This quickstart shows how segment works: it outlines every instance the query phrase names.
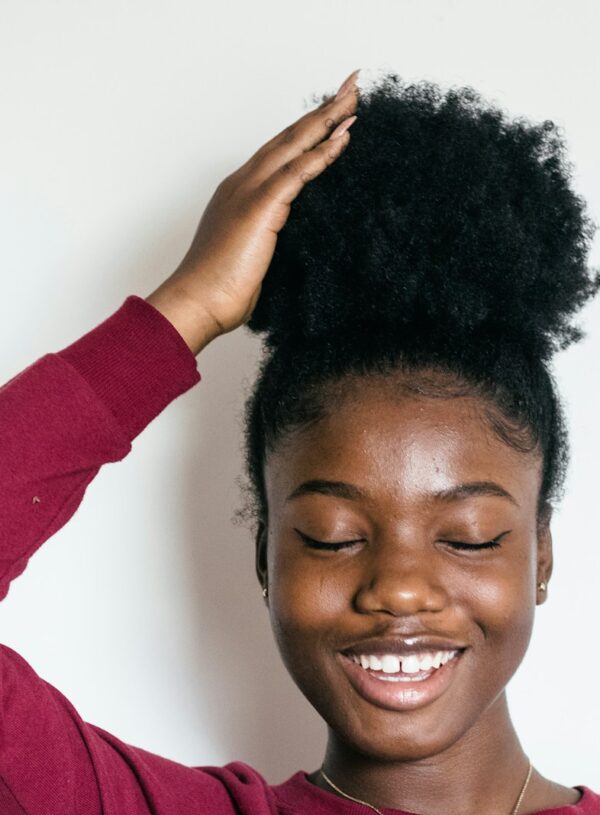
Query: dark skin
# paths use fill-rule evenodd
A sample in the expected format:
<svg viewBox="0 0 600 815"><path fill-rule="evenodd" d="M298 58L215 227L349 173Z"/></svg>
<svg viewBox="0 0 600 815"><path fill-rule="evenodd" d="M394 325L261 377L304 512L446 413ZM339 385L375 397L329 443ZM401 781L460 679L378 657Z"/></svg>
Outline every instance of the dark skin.
<svg viewBox="0 0 600 815"><path fill-rule="evenodd" d="M257 540L257 561L260 584L269 586L270 615L277 640L292 677L330 725L325 769L345 791L381 807L412 810L427 815L509 815L524 778L528 764L508 716L504 687L522 658L529 641L535 606L545 599L535 584L550 577L552 562L549 517L538 525L535 510L540 478L540 458L516 453L489 432L476 399L408 399L381 379L350 388L327 420L285 439L267 459L268 524L260 524ZM279 234L301 189L334 162L349 144L358 93L355 70L332 97L278 133L219 185L203 214L189 250L175 271L145 299L169 320L195 355L220 335L234 330L250 319ZM336 653L351 640L405 627L422 627L464 639L468 645L451 687L429 706L407 713L384 710L358 697L338 668ZM534 771L519 815L577 802L579 792L550 782ZM504 498L481 496L447 502L433 497L433 493L474 479L499 481L513 495L519 507ZM316 478L350 482L363 492L358 500L311 493L287 502L286 497L300 482ZM500 549L479 553L453 552L444 540L483 541L509 529ZM353 547L333 553L306 549L293 527L323 540L361 539ZM333 795L316 772L310 779Z"/></svg>
<svg viewBox="0 0 600 815"><path fill-rule="evenodd" d="M376 806L434 815L469 814L506 815L511 812L527 773L528 763L509 717L505 688L528 648L536 606L546 598L536 583L548 580L553 566L549 521L538 522L536 510L541 477L541 458L512 450L488 429L476 398L438 399L402 396L382 378L354 382L343 402L322 421L281 441L265 465L269 519L258 535L257 560L260 583L269 585L269 608L274 631L285 664L301 690L330 726L324 769L341 789ZM351 686L340 664L340 651L354 642L375 636L426 631L463 642L467 647L451 686L439 699L414 711L389 711L364 700ZM519 812L524 813L577 802L579 792L550 782L535 772ZM493 495L441 498L435 494L464 484L487 481L501 485L514 499ZM301 483L314 480L348 483L362 492L355 497L327 494L319 487L296 498L287 498ZM455 550L449 542L476 543L490 540L506 531L499 548L488 550ZM310 548L296 530L319 541L357 541L335 552ZM310 780L332 792L316 772Z"/></svg>

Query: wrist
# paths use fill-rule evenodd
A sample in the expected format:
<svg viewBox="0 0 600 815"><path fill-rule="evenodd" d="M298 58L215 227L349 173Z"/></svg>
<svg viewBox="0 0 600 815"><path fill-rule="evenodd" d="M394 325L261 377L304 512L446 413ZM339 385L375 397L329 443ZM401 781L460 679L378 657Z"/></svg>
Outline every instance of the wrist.
<svg viewBox="0 0 600 815"><path fill-rule="evenodd" d="M162 314L174 326L194 355L198 354L202 349L223 332L217 321L191 298L187 294L184 289L178 288L168 283L162 285L144 299Z"/></svg>

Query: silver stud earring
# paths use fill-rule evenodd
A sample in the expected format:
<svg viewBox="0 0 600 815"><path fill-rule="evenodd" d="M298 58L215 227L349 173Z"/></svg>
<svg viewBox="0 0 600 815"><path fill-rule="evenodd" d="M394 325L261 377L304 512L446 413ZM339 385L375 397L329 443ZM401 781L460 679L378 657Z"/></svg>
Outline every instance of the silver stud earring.
<svg viewBox="0 0 600 815"><path fill-rule="evenodd" d="M265 586L262 590L262 595L265 600L268 596L268 588L266 587Z"/></svg>
<svg viewBox="0 0 600 815"><path fill-rule="evenodd" d="M547 583L544 581L542 581L538 583L538 589L543 592L545 592L547 589Z"/></svg>

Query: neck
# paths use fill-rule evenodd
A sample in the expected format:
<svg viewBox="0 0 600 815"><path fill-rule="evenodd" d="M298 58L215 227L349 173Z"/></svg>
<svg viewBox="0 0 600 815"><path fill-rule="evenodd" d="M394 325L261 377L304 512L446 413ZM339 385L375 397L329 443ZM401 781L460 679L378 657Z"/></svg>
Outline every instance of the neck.
<svg viewBox="0 0 600 815"><path fill-rule="evenodd" d="M459 740L439 753L424 758L384 762L359 752L330 730L323 768L336 785L347 794L365 801L382 809L394 809L426 815L447 815L452 812L467 815L484 812L488 815L510 815L527 774L528 760L523 751L510 718L505 693L496 702ZM314 782L325 789L332 791L320 775L314 774Z"/></svg>

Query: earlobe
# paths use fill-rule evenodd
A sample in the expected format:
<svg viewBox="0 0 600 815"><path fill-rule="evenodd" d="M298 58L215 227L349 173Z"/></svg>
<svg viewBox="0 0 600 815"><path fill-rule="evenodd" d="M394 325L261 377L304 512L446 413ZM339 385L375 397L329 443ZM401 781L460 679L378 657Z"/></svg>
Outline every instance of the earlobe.
<svg viewBox="0 0 600 815"><path fill-rule="evenodd" d="M263 589L263 596L266 598L264 591L268 587L267 564L267 544L268 528L266 523L262 520L258 522L255 539L255 565L257 577L260 584Z"/></svg>
<svg viewBox="0 0 600 815"><path fill-rule="evenodd" d="M548 506L538 524L537 541L537 560L536 583L537 604L539 605L546 601L548 584L553 570L553 559L552 536L550 524L552 512L552 508Z"/></svg>

